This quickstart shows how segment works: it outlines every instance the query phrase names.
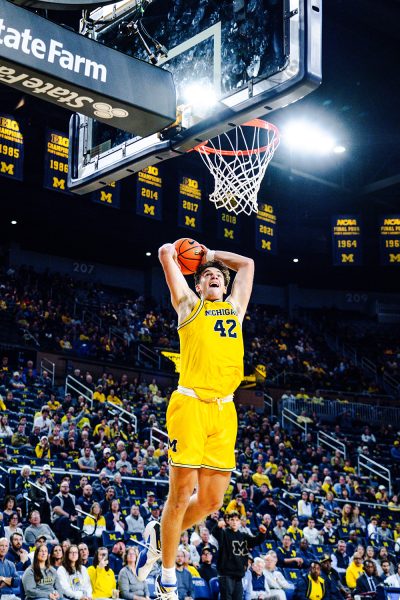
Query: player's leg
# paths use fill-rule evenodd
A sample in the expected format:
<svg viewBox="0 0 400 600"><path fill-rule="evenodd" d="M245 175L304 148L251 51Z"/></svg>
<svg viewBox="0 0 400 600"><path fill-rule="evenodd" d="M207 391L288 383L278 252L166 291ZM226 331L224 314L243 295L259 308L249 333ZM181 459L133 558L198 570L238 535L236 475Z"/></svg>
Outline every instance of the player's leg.
<svg viewBox="0 0 400 600"><path fill-rule="evenodd" d="M231 473L202 468L198 472L198 483L196 493L191 496L189 503L182 522L182 530L185 530L204 519L209 514L217 510L222 506L225 492L230 482Z"/></svg>

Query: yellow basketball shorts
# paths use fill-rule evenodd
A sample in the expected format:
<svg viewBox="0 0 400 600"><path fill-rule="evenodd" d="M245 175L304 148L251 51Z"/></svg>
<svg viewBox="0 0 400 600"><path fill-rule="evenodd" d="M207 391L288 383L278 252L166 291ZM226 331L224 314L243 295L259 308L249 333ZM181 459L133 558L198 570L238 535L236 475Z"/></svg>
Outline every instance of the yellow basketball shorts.
<svg viewBox="0 0 400 600"><path fill-rule="evenodd" d="M229 472L236 467L234 450L237 434L237 418L236 409L233 401L219 404L215 402L207 403L174 390L169 403L166 416L169 441L169 461L171 465L189 468L205 468Z"/></svg>

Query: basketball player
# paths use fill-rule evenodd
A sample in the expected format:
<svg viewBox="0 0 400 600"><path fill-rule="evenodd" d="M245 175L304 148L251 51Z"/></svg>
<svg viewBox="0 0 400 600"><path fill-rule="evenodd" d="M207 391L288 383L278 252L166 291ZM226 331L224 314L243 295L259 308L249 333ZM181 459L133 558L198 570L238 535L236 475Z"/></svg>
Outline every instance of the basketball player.
<svg viewBox="0 0 400 600"><path fill-rule="evenodd" d="M144 541L149 547L142 551L137 562L136 572L139 579L144 580L162 554L162 573L157 582L157 591L162 600L177 600L176 585L175 558L181 532L204 519L207 515L220 508L235 462L234 447L237 431L237 417L232 395L243 378L243 342L241 326L251 294L254 271L254 260L229 252L208 250L204 245L202 262L195 275L196 295L190 288L178 265L174 244L165 244L159 250L159 257L171 295L171 301L178 315L178 329L180 340L181 370L178 388L171 396L167 412L167 426L169 438L170 485L168 498L163 511L161 526L155 521L149 523L144 532ZM236 271L231 293L224 302L230 277L229 269Z"/></svg>

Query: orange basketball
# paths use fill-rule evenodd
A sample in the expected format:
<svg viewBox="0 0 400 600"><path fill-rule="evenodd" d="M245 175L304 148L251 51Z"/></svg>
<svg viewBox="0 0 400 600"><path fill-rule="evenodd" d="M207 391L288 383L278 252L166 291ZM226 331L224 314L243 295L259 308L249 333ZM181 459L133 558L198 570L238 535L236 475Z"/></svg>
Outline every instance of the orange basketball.
<svg viewBox="0 0 400 600"><path fill-rule="evenodd" d="M201 247L196 240L186 238L180 238L174 243L177 253L177 257L180 268L183 274L186 275L194 274L202 261L203 256Z"/></svg>

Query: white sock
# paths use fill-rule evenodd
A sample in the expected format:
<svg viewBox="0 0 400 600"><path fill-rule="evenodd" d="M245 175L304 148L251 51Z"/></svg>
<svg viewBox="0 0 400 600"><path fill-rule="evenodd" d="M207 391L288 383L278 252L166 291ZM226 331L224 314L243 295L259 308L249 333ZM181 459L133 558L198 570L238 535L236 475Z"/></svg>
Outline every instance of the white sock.
<svg viewBox="0 0 400 600"><path fill-rule="evenodd" d="M168 586L168 584L172 586L176 586L177 580L175 567L170 568L166 568L162 565L161 583L164 585Z"/></svg>

